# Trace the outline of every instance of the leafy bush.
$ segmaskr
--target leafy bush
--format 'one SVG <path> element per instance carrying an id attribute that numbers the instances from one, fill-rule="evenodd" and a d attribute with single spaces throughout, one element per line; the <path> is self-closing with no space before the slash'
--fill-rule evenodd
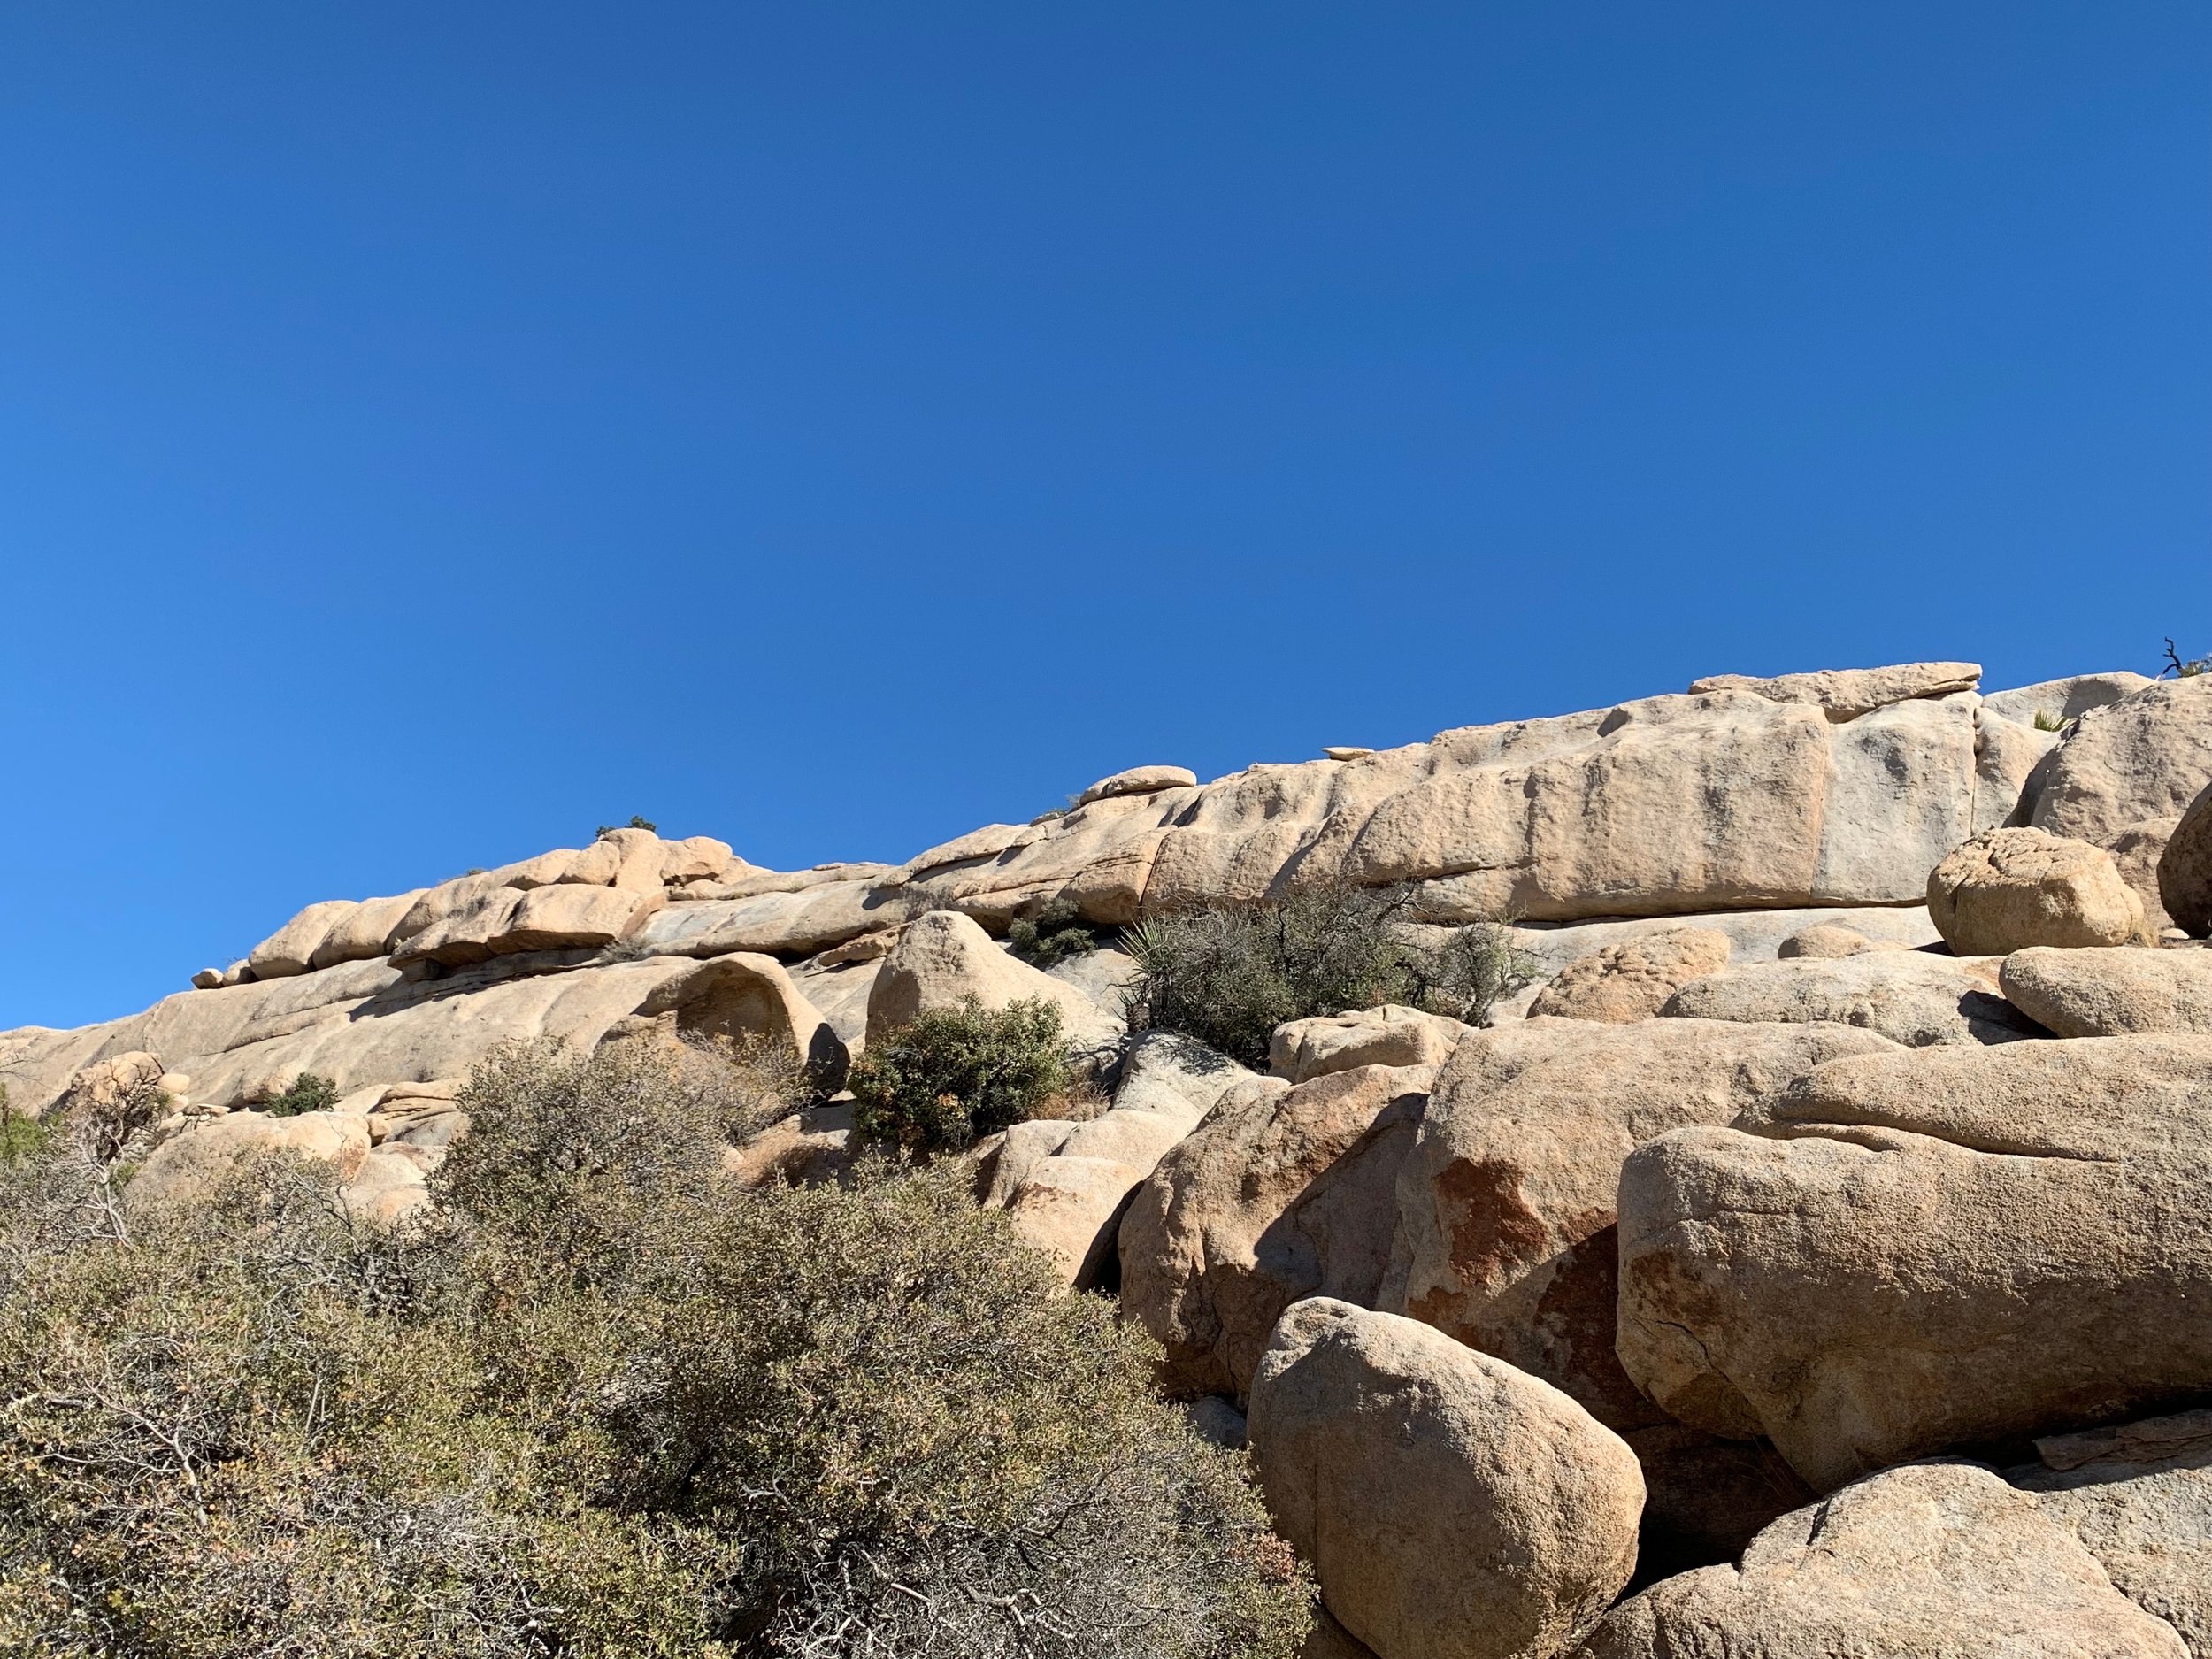
<path id="1" fill-rule="evenodd" d="M 465 1097 L 477 1121 L 435 1179 L 429 1217 L 393 1231 L 360 1225 L 324 1167 L 273 1155 L 242 1164 L 206 1207 L 71 1225 L 88 1141 L 0 1168 L 0 1651 L 75 1659 L 891 1659 L 958 1654 L 985 1659 L 1292 1659 L 1310 1622 L 1310 1586 L 1270 1533 L 1242 1461 L 1206 1446 L 1147 1389 L 1151 1356 L 1097 1299 L 1058 1294 L 1048 1267 L 967 1197 L 955 1171 L 866 1164 L 849 1188 L 733 1190 L 715 1171 L 725 1095 L 706 1063 L 644 1046 L 578 1060 L 543 1046 L 509 1051 L 473 1074 Z"/>
<path id="2" fill-rule="evenodd" d="M 1074 1077 L 1056 1004 L 1027 999 L 993 1011 L 970 995 L 959 1008 L 929 1011 L 872 1044 L 853 1064 L 847 1083 L 855 1099 L 854 1132 L 857 1137 L 922 1155 L 961 1149 L 975 1140 L 1038 1115 L 1039 1106 L 1067 1091 Z"/>
<path id="3" fill-rule="evenodd" d="M 295 1077 L 283 1093 L 265 1102 L 261 1109 L 267 1115 L 283 1117 L 330 1110 L 340 1099 L 339 1091 L 332 1079 L 311 1071 L 302 1071 Z"/>
<path id="4" fill-rule="evenodd" d="M 1042 971 L 1065 960 L 1098 949 L 1097 931 L 1082 921 L 1078 906 L 1071 900 L 1060 898 L 1046 903 L 1033 918 L 1017 918 L 1010 926 L 1008 938 L 1010 955 Z"/>
<path id="5" fill-rule="evenodd" d="M 595 830 L 595 840 L 602 840 L 612 833 L 619 826 L 657 833 L 657 825 L 640 815 L 633 815 L 626 826 L 599 825 Z"/>
<path id="6" fill-rule="evenodd" d="M 1423 929 L 1411 923 L 1409 897 L 1402 892 L 1330 886 L 1256 904 L 1202 909 L 1145 921 L 1125 935 L 1140 974 L 1127 993 L 1133 1025 L 1182 1033 L 1247 1064 L 1265 1066 L 1271 1032 L 1286 1021 L 1399 1002 L 1479 1023 L 1494 1002 L 1528 980 L 1529 970 L 1503 925 L 1487 923 L 1447 930 Z"/>

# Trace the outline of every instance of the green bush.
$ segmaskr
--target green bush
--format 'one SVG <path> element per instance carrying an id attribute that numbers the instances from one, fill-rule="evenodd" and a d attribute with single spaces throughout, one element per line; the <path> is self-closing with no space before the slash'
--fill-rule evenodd
<path id="1" fill-rule="evenodd" d="M 954 1654 L 984 1659 L 1293 1659 L 1310 1624 L 1310 1586 L 1269 1532 L 1244 1461 L 1206 1446 L 1148 1389 L 1152 1356 L 1098 1299 L 1062 1295 L 1048 1265 L 967 1195 L 958 1171 L 865 1161 L 849 1187 L 734 1189 L 718 1175 L 719 1118 L 744 1091 L 693 1059 L 642 1046 L 579 1060 L 539 1045 L 480 1067 L 464 1094 L 476 1122 L 436 1177 L 427 1218 L 383 1230 L 351 1219 L 327 1167 L 270 1155 L 241 1165 L 206 1205 L 119 1222 L 78 1202 L 82 1142 L 0 1169 L 0 1651 L 72 1659 L 907 1659 Z"/>
<path id="2" fill-rule="evenodd" d="M 2179 657 L 2174 640 L 2170 637 L 2165 640 L 2167 664 L 2161 672 L 2160 678 L 2170 672 L 2179 678 L 2194 678 L 2212 672 L 2212 656 L 2186 660 Z"/>
<path id="3" fill-rule="evenodd" d="M 265 1102 L 260 1109 L 268 1115 L 283 1117 L 330 1110 L 340 1099 L 339 1091 L 332 1079 L 311 1071 L 302 1071 L 296 1076 L 282 1094 Z"/>
<path id="4" fill-rule="evenodd" d="M 1264 1067 L 1273 1029 L 1290 1020 L 1399 1003 L 1479 1023 L 1494 1001 L 1528 981 L 1528 964 L 1512 947 L 1509 929 L 1494 922 L 1448 929 L 1419 927 L 1409 918 L 1410 900 L 1404 892 L 1330 886 L 1256 904 L 1206 908 L 1148 920 L 1130 930 L 1125 940 L 1136 959 L 1138 976 L 1127 994 L 1133 1026 L 1182 1033 L 1248 1064 Z"/>
<path id="5" fill-rule="evenodd" d="M 1056 1004 L 1027 999 L 997 1010 L 987 1010 L 972 995 L 958 1008 L 929 1011 L 872 1043 L 853 1064 L 847 1083 L 855 1099 L 854 1133 L 860 1140 L 892 1145 L 910 1153 L 925 1155 L 962 1149 L 975 1140 L 1038 1115 L 1039 1107 L 1067 1092 L 1075 1078 Z"/>
<path id="6" fill-rule="evenodd" d="M 1043 971 L 1061 962 L 1098 949 L 1097 931 L 1082 921 L 1075 902 L 1060 897 L 1045 904 L 1033 918 L 1018 918 L 1010 925 L 1008 941 L 1010 952 L 1018 959 Z"/>
<path id="7" fill-rule="evenodd" d="M 14 1111 L 9 1107 L 6 1087 L 0 1085 L 0 1163 L 11 1163 L 36 1155 L 46 1148 L 50 1139 L 49 1131 L 37 1120 Z"/>

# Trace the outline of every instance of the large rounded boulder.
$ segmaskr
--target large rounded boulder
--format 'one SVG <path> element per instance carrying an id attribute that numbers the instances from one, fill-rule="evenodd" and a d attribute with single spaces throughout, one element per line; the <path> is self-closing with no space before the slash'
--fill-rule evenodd
<path id="1" fill-rule="evenodd" d="M 1631 1449 L 1560 1391 L 1416 1322 L 1319 1297 L 1293 1305 L 1278 1324 L 1253 1386 L 1249 1434 L 1262 1482 L 1279 1530 L 1315 1568 L 1328 1611 L 1380 1659 L 1547 1659 L 1571 1649 L 1626 1586 L 1633 1571 L 1644 1486 Z"/>

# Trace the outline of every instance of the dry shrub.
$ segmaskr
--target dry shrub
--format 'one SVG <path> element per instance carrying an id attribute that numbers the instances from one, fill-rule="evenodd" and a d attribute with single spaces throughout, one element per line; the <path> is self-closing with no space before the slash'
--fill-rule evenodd
<path id="1" fill-rule="evenodd" d="M 763 1107 L 738 1069 L 645 1046 L 579 1058 L 544 1045 L 511 1048 L 478 1069 L 463 1097 L 474 1125 L 440 1174 L 428 1217 L 392 1231 L 363 1227 L 346 1212 L 326 1168 L 273 1156 L 242 1164 L 208 1206 L 127 1225 L 111 1208 L 87 1225 L 50 1225 L 104 1179 L 69 1138 L 0 1165 L 0 1650 L 77 1659 L 615 1659 L 615 1655 L 1196 1659 L 1290 1659 L 1309 1622 L 1310 1586 L 1273 1546 L 1242 1461 L 1207 1447 L 1147 1391 L 1149 1356 L 1097 1300 L 1056 1294 L 1048 1269 L 942 1172 L 869 1162 L 848 1188 L 733 1190 L 715 1171 L 731 1126 Z"/>

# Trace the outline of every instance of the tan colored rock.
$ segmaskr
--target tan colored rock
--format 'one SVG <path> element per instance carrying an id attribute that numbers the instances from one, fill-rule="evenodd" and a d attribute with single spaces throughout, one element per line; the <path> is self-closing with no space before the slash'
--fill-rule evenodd
<path id="1" fill-rule="evenodd" d="M 1459 1021 L 1402 1005 L 1387 1004 L 1379 1008 L 1288 1022 L 1275 1030 L 1270 1041 L 1270 1071 L 1296 1084 L 1333 1072 L 1367 1066 L 1434 1066 L 1441 1064 L 1471 1029 Z"/>
<path id="2" fill-rule="evenodd" d="M 1640 1389 L 1677 1419 L 1722 1435 L 1765 1435 L 1815 1489 L 1826 1490 L 1889 1463 L 2115 1418 L 2212 1386 L 2212 1037 L 2139 1035 L 1875 1054 L 1827 1062 L 1737 1128 L 1684 1128 L 1645 1142 L 1624 1161 L 1619 1183 L 1619 1359 Z"/>
<path id="3" fill-rule="evenodd" d="M 1444 1068 L 1399 1174 L 1391 1270 L 1377 1305 L 1418 1319 L 1563 1389 L 1607 1425 L 1624 1432 L 1664 1420 L 1623 1373 L 1614 1351 L 1616 1285 L 1615 1196 L 1622 1163 L 1639 1143 L 1686 1124 L 1726 1124 L 1748 1109 L 1771 1102 L 1815 1065 L 1841 1056 L 1893 1052 L 1893 1045 L 1871 1034 L 1823 1025 L 1757 1025 L 1673 1018 L 1626 1025 L 1540 1018 L 1474 1034 Z"/>
<path id="4" fill-rule="evenodd" d="M 1870 669 L 1819 671 L 1761 678 L 1732 674 L 1706 677 L 1692 683 L 1692 695 L 1731 690 L 1745 691 L 1776 703 L 1814 705 L 1837 723 L 1850 721 L 1887 705 L 1912 699 L 1944 696 L 1974 689 L 1982 675 L 1980 665 L 1968 663 L 1924 663 Z"/>
<path id="5" fill-rule="evenodd" d="M 2154 937 L 2177 925 L 2164 907 L 2159 882 L 2159 871 L 2163 854 L 2181 820 L 2178 815 L 2147 820 L 2121 832 L 2108 846 L 2124 880 L 2136 892 L 2144 907 L 2147 933 Z"/>
<path id="6" fill-rule="evenodd" d="M 1256 1465 L 1279 1529 L 1314 1566 L 1329 1613 L 1381 1659 L 1550 1659 L 1572 1648 L 1630 1579 L 1644 1491 L 1637 1463 L 1626 1446 L 1560 1392 L 1418 1324 L 1320 1297 L 1295 1304 L 1279 1320 L 1254 1382 L 1248 1430 Z"/>
<path id="7" fill-rule="evenodd" d="M 356 901 L 340 900 L 311 904 L 297 914 L 275 933 L 253 948 L 247 959 L 257 979 L 267 980 L 309 972 L 314 954 L 335 926 L 359 907 Z"/>
<path id="8" fill-rule="evenodd" d="M 1985 831 L 1960 845 L 1931 872 L 1926 887 L 1930 917 L 1955 953 L 1962 956 L 2001 956 L 2035 945 L 2066 947 L 2115 946 L 2149 941 L 2141 901 L 2103 849 L 2030 827 Z"/>
<path id="9" fill-rule="evenodd" d="M 1041 1000 L 1060 1008 L 1068 1041 L 1079 1049 L 1100 1049 L 1119 1041 L 1124 1024 L 1073 987 L 1049 977 L 1010 955 L 969 918 L 951 911 L 933 911 L 910 922 L 882 963 L 868 997 L 868 1033 L 872 1044 L 885 1032 L 908 1023 L 925 1011 L 958 1007 L 967 996 L 974 996 L 987 1009 L 1001 1009 L 1020 1000 Z"/>
<path id="10" fill-rule="evenodd" d="M 1814 926 L 1832 925 L 1847 927 L 1878 943 L 1916 949 L 1941 942 L 1922 904 L 1910 906 L 1809 908 L 1701 914 L 1687 918 L 1654 918 L 1617 921 L 1593 921 L 1550 926 L 1519 925 L 1511 930 L 1515 949 L 1528 959 L 1532 972 L 1548 979 L 1555 976 L 1574 959 L 1606 947 L 1692 924 L 1699 928 L 1726 933 L 1732 943 L 1732 961 L 1743 964 L 1775 958 L 1786 939 Z"/>
<path id="11" fill-rule="evenodd" d="M 387 955 L 396 930 L 422 896 L 423 889 L 404 894 L 366 900 L 340 917 L 313 950 L 310 966 L 319 971 L 349 961 L 373 959 Z"/>
<path id="12" fill-rule="evenodd" d="M 191 977 L 190 982 L 196 989 L 219 989 L 225 982 L 225 972 L 222 969 L 209 967 L 196 972 Z"/>
<path id="13" fill-rule="evenodd" d="M 1317 1294 L 1371 1307 L 1391 1257 L 1396 1179 L 1434 1075 L 1433 1067 L 1371 1066 L 1323 1075 L 1291 1088 L 1233 1090 L 1190 1136 L 1169 1151 L 1136 1194 L 1119 1227 L 1122 1310 L 1163 1345 L 1163 1386 L 1177 1395 L 1245 1394 L 1276 1321 L 1289 1304 Z"/>
<path id="14" fill-rule="evenodd" d="M 1709 929 L 1676 928 L 1602 949 L 1569 964 L 1535 999 L 1528 1010 L 1531 1017 L 1552 1016 L 1612 1023 L 1628 1023 L 1654 1018 L 1671 995 L 1686 983 L 1723 971 L 1728 963 L 1732 947 L 1727 934 Z"/>
<path id="15" fill-rule="evenodd" d="M 2040 719 L 2054 726 L 2077 718 L 2093 709 L 2103 708 L 2157 682 L 2133 672 L 2118 671 L 2063 678 L 1985 695 L 1981 707 L 1993 717 L 2032 727 Z"/>
<path id="16" fill-rule="evenodd" d="M 728 843 L 710 836 L 695 836 L 661 843 L 660 880 L 668 887 L 705 880 L 726 881 L 752 868 L 736 856 Z"/>
<path id="17" fill-rule="evenodd" d="M 256 1112 L 236 1112 L 223 1116 L 197 1118 L 157 1147 L 137 1170 L 126 1190 L 126 1205 L 133 1213 L 145 1213 L 157 1207 L 204 1202 L 239 1159 L 256 1151 L 280 1151 L 331 1163 L 340 1181 L 352 1180 L 360 1171 L 371 1147 L 365 1119 L 323 1111 L 280 1118 Z"/>
<path id="18" fill-rule="evenodd" d="M 757 954 L 738 953 L 683 966 L 659 982 L 637 1002 L 637 1017 L 671 1018 L 677 1036 L 695 1041 L 764 1039 L 805 1068 L 818 1088 L 826 1094 L 842 1087 L 849 1056 L 833 1028 L 795 983 L 787 971 L 772 958 Z"/>
<path id="19" fill-rule="evenodd" d="M 523 893 L 508 915 L 503 929 L 487 941 L 493 955 L 548 949 L 598 949 L 633 935 L 665 902 L 660 888 L 645 894 L 627 889 L 564 883 L 542 886 Z"/>
<path id="20" fill-rule="evenodd" d="M 2108 846 L 2131 826 L 2180 813 L 2212 780 L 2212 675 L 2182 680 L 2152 682 L 2113 703 L 2085 712 L 2053 757 L 2030 823 L 2051 833 Z"/>
<path id="21" fill-rule="evenodd" d="M 2175 826 L 2158 862 L 2158 884 L 2162 904 L 2175 924 L 2194 937 L 2202 938 L 2212 933 L 2212 786 L 2208 786 L 2190 804 Z"/>
<path id="22" fill-rule="evenodd" d="M 2057 732 L 1995 716 L 1985 700 L 1975 710 L 1976 756 L 1975 805 L 1970 828 L 1976 834 L 1987 828 L 2025 824 L 2032 813 L 2051 756 L 2061 740 Z"/>
<path id="23" fill-rule="evenodd" d="M 1087 805 L 1095 801 L 1113 797 L 1154 794 L 1164 790 L 1193 787 L 1198 783 L 1194 773 L 1187 769 L 1171 765 L 1153 765 L 1128 769 L 1092 784 L 1078 797 L 1077 805 Z"/>
<path id="24" fill-rule="evenodd" d="M 1801 957 L 1746 964 L 1726 974 L 1693 982 L 1674 995 L 1661 1010 L 1664 1017 L 1758 1023 L 1830 1023 L 1870 1031 L 1908 1047 L 2010 1041 L 2042 1033 L 1999 995 L 1997 958 L 1952 958 L 1918 951 L 1873 951 L 1840 958 Z"/>
<path id="25" fill-rule="evenodd" d="M 2186 1659 L 2173 1628 L 2145 1613 L 2116 1590 L 2097 1559 L 2030 1497 L 1978 1464 L 1949 1463 L 1893 1468 L 1778 1520 L 1754 1540 L 1739 1567 L 1716 1566 L 1662 1581 L 1609 1612 L 1582 1650 L 1588 1659 L 1670 1659 L 1709 1655 L 1733 1659 L 1984 1659 L 1990 1655 L 2035 1655 L 2037 1659 Z"/>
<path id="26" fill-rule="evenodd" d="M 2010 1484 L 2035 1494 L 2042 1515 L 2072 1532 L 2104 1568 L 2115 1586 L 2143 1611 L 2172 1625 L 2193 1659 L 2212 1659 L 2212 1412 L 2199 1410 L 2036 1442 L 2040 1463 L 2005 1471 Z"/>
<path id="27" fill-rule="evenodd" d="M 1776 949 L 1778 960 L 1836 960 L 1866 954 L 1876 949 L 1897 949 L 1906 948 L 1888 941 L 1878 944 L 1856 929 L 1837 924 L 1816 924 L 1793 933 Z"/>
<path id="28" fill-rule="evenodd" d="M 772 889 L 738 898 L 688 902 L 667 907 L 649 918 L 637 937 L 640 947 L 653 954 L 704 957 L 744 950 L 787 956 L 809 955 L 862 934 L 899 926 L 915 912 L 914 889 L 884 887 L 868 879 L 816 880 L 796 889 Z"/>
<path id="29" fill-rule="evenodd" d="M 849 1104 L 833 1104 L 803 1110 L 780 1119 L 724 1155 L 723 1168 L 743 1186 L 758 1187 L 775 1182 L 810 1186 L 826 1184 L 841 1175 L 850 1162 L 853 1108 Z"/>
<path id="30" fill-rule="evenodd" d="M 1260 1081 L 1244 1068 L 1185 1037 L 1148 1032 L 1133 1043 L 1112 1108 L 1087 1123 L 1015 1125 L 1002 1148 L 983 1157 L 978 1180 L 985 1207 L 1005 1209 L 1018 1234 L 1054 1258 L 1071 1288 L 1092 1288 L 1113 1259 L 1125 1206 L 1162 1159 L 1226 1097 Z"/>
<path id="31" fill-rule="evenodd" d="M 388 1150 L 373 1149 L 361 1160 L 355 1176 L 341 1188 L 342 1200 L 350 1213 L 375 1224 L 390 1225 L 426 1207 L 432 1202 L 423 1160 L 402 1146 Z"/>
<path id="32" fill-rule="evenodd" d="M 65 1112 L 81 1108 L 98 1111 L 114 1108 L 137 1091 L 157 1087 L 167 1071 L 158 1056 L 143 1050 L 127 1050 L 84 1066 L 73 1074 L 58 1106 Z M 16 1109 L 41 1115 L 29 1102 Z"/>
<path id="33" fill-rule="evenodd" d="M 2008 1002 L 2060 1037 L 2077 1038 L 2162 1032 L 2212 1034 L 2212 951 L 2192 949 L 2104 950 L 2032 948 L 2006 957 L 2001 971 L 2001 986 Z"/>

